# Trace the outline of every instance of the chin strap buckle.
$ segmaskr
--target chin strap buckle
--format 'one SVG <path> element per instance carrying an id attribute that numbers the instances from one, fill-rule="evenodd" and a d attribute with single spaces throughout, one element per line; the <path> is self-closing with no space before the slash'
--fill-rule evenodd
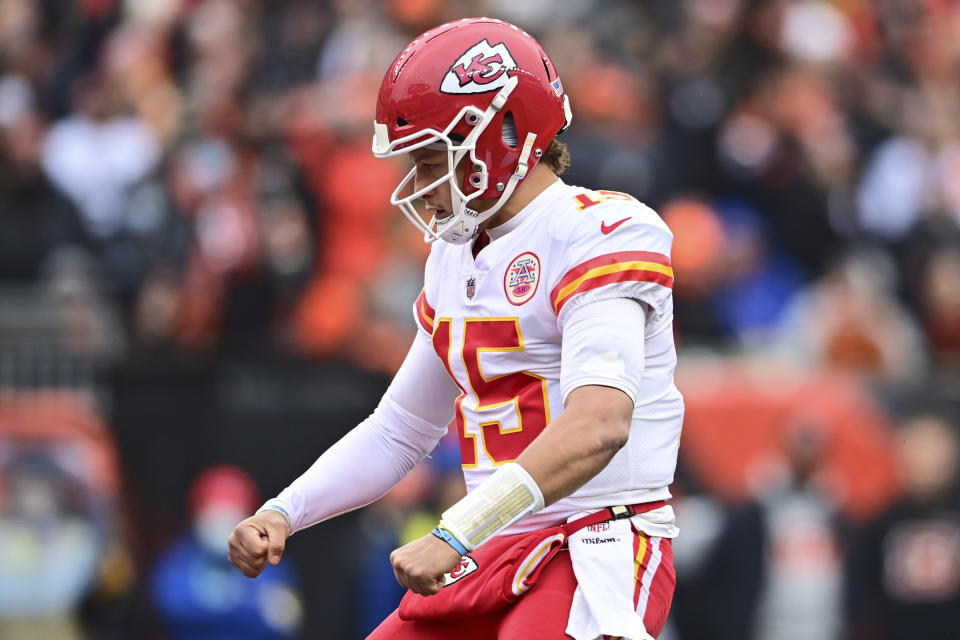
<path id="1" fill-rule="evenodd" d="M 526 175 L 529 169 L 528 160 L 537 136 L 535 133 L 529 132 L 526 137 L 514 175 L 517 181 L 522 180 Z"/>

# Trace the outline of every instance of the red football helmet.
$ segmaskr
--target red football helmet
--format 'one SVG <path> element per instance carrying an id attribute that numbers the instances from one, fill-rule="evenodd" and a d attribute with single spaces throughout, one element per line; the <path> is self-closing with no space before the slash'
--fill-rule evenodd
<path id="1" fill-rule="evenodd" d="M 390 198 L 425 235 L 424 240 L 429 243 L 439 239 L 461 245 L 476 236 L 479 225 L 497 211 L 536 164 L 556 134 L 568 126 L 572 117 L 568 100 L 550 58 L 533 37 L 508 22 L 485 18 L 470 18 L 447 23 L 422 34 L 397 56 L 382 81 L 377 105 L 373 151 L 377 157 L 387 157 L 425 147 L 447 150 L 448 172 L 433 183 L 406 196 L 400 195 L 414 179 L 416 169 L 410 171 Z M 424 224 L 412 202 L 445 182 L 450 182 L 454 212 Z M 490 209 L 480 212 L 470 208 L 470 201 L 477 199 L 498 199 Z M 456 167 L 470 157 L 462 182 L 457 180 Z"/>

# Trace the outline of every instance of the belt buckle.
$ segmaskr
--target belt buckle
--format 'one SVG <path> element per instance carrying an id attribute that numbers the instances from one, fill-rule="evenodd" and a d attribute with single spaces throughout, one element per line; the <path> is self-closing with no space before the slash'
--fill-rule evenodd
<path id="1" fill-rule="evenodd" d="M 612 515 L 612 519 L 617 520 L 631 517 L 633 515 L 630 511 L 627 506 L 623 505 L 618 505 L 616 506 L 609 507 L 609 510 Z"/>

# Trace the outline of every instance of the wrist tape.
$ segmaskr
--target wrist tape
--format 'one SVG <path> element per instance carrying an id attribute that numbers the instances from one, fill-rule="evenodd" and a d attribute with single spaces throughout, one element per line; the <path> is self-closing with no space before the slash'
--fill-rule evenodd
<path id="1" fill-rule="evenodd" d="M 468 550 L 472 550 L 497 533 L 525 517 L 544 508 L 543 495 L 533 479 L 519 463 L 511 462 L 502 466 L 462 499 L 445 511 L 439 525 L 447 530 Z"/>

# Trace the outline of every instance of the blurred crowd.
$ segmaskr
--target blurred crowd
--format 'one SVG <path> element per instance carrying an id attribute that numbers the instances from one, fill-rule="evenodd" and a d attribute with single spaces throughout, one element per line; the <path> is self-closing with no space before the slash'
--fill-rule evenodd
<path id="1" fill-rule="evenodd" d="M 690 451 L 713 432 L 736 434 L 752 419 L 774 431 L 763 462 L 747 465 L 740 446 L 716 444 L 743 486 L 728 492 L 708 458 L 683 454 L 676 492 L 684 532 L 676 548 L 680 582 L 670 638 L 949 638 L 960 628 L 960 522 L 957 479 L 960 388 L 960 5 L 957 0 L 527 0 L 0 0 L 0 544 L 0 573 L 19 570 L 16 589 L 0 574 L 0 636 L 31 638 L 39 619 L 61 618 L 42 637 L 125 637 L 123 626 L 146 614 L 160 637 L 197 637 L 160 592 L 187 593 L 161 566 L 159 550 L 131 554 L 137 521 L 124 516 L 131 460 L 76 462 L 91 437 L 102 456 L 120 457 L 109 443 L 130 362 L 141 368 L 289 359 L 328 363 L 387 377 L 399 364 L 414 333 L 410 307 L 420 288 L 427 247 L 388 200 L 406 167 L 373 158 L 370 147 L 376 93 L 383 73 L 400 48 L 423 30 L 452 18 L 485 14 L 513 21 L 535 35 L 550 53 L 571 98 L 574 124 L 562 137 L 574 157 L 566 182 L 628 193 L 656 208 L 673 230 L 679 386 L 688 398 Z M 417 513 L 441 506 L 456 490 L 423 488 L 456 467 L 442 456 L 357 524 L 375 575 L 388 546 L 417 530 Z M 850 408 L 844 389 L 868 402 L 878 418 L 856 421 L 835 407 L 811 420 L 805 398 L 771 401 L 774 392 L 822 379 L 842 381 L 810 388 Z M 266 610 L 285 614 L 272 638 L 295 634 L 303 614 L 292 567 Z M 170 558 L 192 561 L 173 536 L 201 513 L 184 499 L 183 512 L 165 534 Z M 713 393 L 717 378 L 741 381 L 742 421 L 726 417 L 730 395 Z M 224 490 L 246 509 L 255 489 L 220 468 Z M 890 470 L 870 499 L 859 500 L 855 482 L 878 469 Z M 150 614 L 115 605 L 130 590 L 143 592 Z M 388 606 L 397 594 L 359 592 L 355 600 Z M 62 549 L 71 562 L 65 575 L 42 549 Z M 202 579 L 231 593 L 227 578 L 211 567 Z M 91 420 L 63 419 L 64 402 Z M 216 424 L 214 442 L 228 441 L 230 425 Z M 38 548 L 31 530 L 55 537 Z M 851 453 L 832 462 L 825 452 L 845 448 Z M 838 468 L 848 482 L 822 481 Z M 358 629 L 381 613 L 364 610 Z"/>

